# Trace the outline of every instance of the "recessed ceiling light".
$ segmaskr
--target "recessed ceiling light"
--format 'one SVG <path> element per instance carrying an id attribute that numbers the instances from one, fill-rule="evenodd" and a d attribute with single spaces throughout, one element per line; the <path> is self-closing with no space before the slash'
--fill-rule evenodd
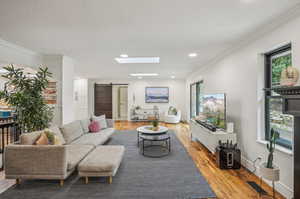
<path id="1" fill-rule="evenodd" d="M 138 79 L 142 79 L 143 78 L 139 76 Z"/>
<path id="2" fill-rule="evenodd" d="M 199 56 L 198 55 L 197 53 L 190 53 L 188 56 L 192 58 L 195 57 Z"/>
<path id="3" fill-rule="evenodd" d="M 255 1 L 253 0 L 241 0 L 241 2 L 246 3 L 253 3 Z"/>
<path id="4" fill-rule="evenodd" d="M 123 58 L 128 58 L 128 55 L 126 54 L 121 54 L 120 57 Z"/>
<path id="5" fill-rule="evenodd" d="M 175 79 L 175 76 L 171 76 L 172 79 Z"/>
<path id="6" fill-rule="evenodd" d="M 132 76 L 136 76 L 140 77 L 145 76 L 158 76 L 158 74 L 156 73 L 133 73 L 129 75 Z"/>
<path id="7" fill-rule="evenodd" d="M 134 57 L 120 58 L 118 57 L 114 59 L 116 60 L 116 61 L 121 64 L 136 63 L 160 63 L 160 57 Z"/>

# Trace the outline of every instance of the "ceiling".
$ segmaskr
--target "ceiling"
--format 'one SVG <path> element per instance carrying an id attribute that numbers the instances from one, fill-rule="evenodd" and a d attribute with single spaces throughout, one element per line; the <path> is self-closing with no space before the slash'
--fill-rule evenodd
<path id="1" fill-rule="evenodd" d="M 159 73 L 159 78 L 170 78 L 171 74 L 178 78 L 184 78 L 198 67 L 206 63 L 220 53 L 229 48 L 238 41 L 264 24 L 286 12 L 300 2 L 299 0 L 228 0 L 224 1 L 216 0 L 115 0 L 26 0 L 0 0 L 0 38 L 41 53 L 48 54 L 63 54 L 71 57 L 77 61 L 76 72 L 78 76 L 90 78 L 128 78 L 129 73 Z M 130 56 L 158 56 L 162 59 L 160 64 L 117 64 L 114 58 L 124 53 Z M 198 57 L 192 59 L 187 56 L 192 52 L 198 52 Z"/>

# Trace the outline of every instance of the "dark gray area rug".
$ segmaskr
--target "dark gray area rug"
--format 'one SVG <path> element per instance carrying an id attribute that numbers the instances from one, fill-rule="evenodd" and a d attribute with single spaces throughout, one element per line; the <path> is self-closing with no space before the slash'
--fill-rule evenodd
<path id="1" fill-rule="evenodd" d="M 110 141 L 106 144 L 115 145 L 124 145 L 126 148 L 125 156 L 117 174 L 113 179 L 113 184 L 108 184 L 105 178 L 92 178 L 87 186 L 83 180 L 78 177 L 76 173 L 67 179 L 64 186 L 60 187 L 58 181 L 36 180 L 30 180 L 22 181 L 21 185 L 12 187 L 0 195 L 0 199 L 151 199 L 195 199 L 215 197 L 214 193 L 204 178 L 200 173 L 191 159 L 183 146 L 172 131 L 170 132 L 172 152 L 167 156 L 160 158 L 151 158 L 145 157 L 140 154 L 136 144 L 136 131 L 117 131 Z"/>

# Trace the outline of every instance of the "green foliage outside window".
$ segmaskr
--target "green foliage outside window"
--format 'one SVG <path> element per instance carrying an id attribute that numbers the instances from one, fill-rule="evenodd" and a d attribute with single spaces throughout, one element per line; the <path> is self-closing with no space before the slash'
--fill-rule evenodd
<path id="1" fill-rule="evenodd" d="M 275 58 L 272 59 L 272 86 L 276 86 L 280 85 L 280 81 L 281 75 L 282 70 L 286 69 L 287 67 L 292 65 L 292 58 L 291 54 L 286 54 L 288 55 L 285 55 Z"/>

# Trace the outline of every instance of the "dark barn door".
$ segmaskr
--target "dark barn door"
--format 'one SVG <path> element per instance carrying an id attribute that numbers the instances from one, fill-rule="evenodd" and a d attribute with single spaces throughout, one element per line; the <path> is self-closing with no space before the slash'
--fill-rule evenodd
<path id="1" fill-rule="evenodd" d="M 99 116 L 105 114 L 106 116 L 106 118 L 112 118 L 112 85 L 108 84 L 95 84 L 94 91 L 94 112 L 96 116 Z"/>

